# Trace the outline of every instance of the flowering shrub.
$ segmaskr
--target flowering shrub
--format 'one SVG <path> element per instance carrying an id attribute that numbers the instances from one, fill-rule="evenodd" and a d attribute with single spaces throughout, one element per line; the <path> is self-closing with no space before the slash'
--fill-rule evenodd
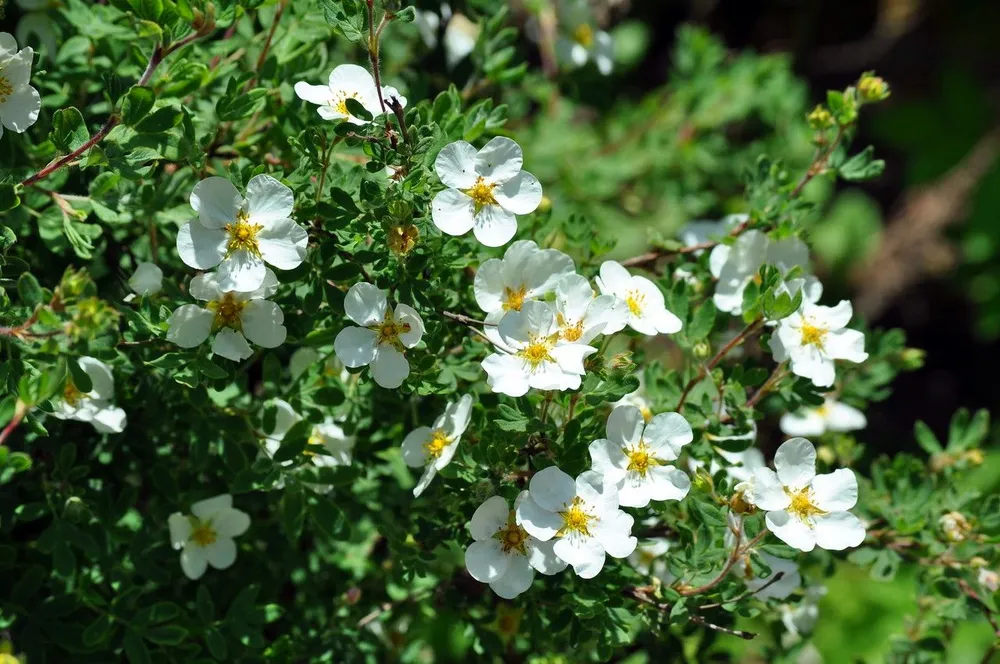
<path id="1" fill-rule="evenodd" d="M 877 583 L 906 565 L 919 581 L 922 620 L 891 638 L 893 661 L 938 661 L 957 622 L 986 619 L 996 631 L 999 501 L 962 488 L 966 471 L 981 462 L 988 417 L 959 412 L 944 443 L 918 423 L 915 436 L 927 456 L 883 456 L 863 446 L 866 406 L 887 396 L 896 373 L 921 364 L 899 331 L 870 330 L 810 272 L 808 225 L 817 213 L 810 182 L 876 178 L 884 164 L 851 144 L 860 112 L 889 96 L 887 84 L 869 72 L 806 115 L 802 90 L 780 58 L 733 54 L 700 29 L 681 29 L 668 87 L 591 123 L 573 94 L 579 80 L 607 86 L 620 53 L 585 3 L 534 3 L 513 13 L 504 2 L 477 0 L 452 8 L 374 0 L 69 0 L 47 9 L 30 2 L 30 42 L 0 33 L 0 354 L 0 627 L 6 640 L 0 660 L 150 662 L 467 660 L 600 661 L 642 650 L 658 661 L 704 661 L 749 640 L 767 662 L 807 651 L 827 578 L 840 565 L 864 566 Z M 693 220 L 675 236 L 625 237 L 661 213 Z M 751 118 L 765 131 L 750 141 L 725 130 Z"/>

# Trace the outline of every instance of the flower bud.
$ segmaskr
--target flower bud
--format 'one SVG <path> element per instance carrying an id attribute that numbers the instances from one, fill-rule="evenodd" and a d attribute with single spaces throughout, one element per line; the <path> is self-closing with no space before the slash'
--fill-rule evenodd
<path id="1" fill-rule="evenodd" d="M 628 370 L 632 368 L 634 365 L 631 351 L 623 351 L 612 356 L 607 364 L 608 368 L 618 370 L 624 369 Z"/>
<path id="2" fill-rule="evenodd" d="M 203 12 L 196 8 L 192 9 L 193 16 L 192 27 L 199 36 L 204 36 L 212 32 L 215 28 L 215 6 L 211 3 L 207 3 Z"/>
<path id="3" fill-rule="evenodd" d="M 962 453 L 962 459 L 973 465 L 981 465 L 984 463 L 985 459 L 983 452 L 979 449 L 970 449 Z"/>
<path id="4" fill-rule="evenodd" d="M 826 445 L 821 445 L 817 450 L 817 457 L 824 463 L 828 465 L 834 464 L 836 460 L 836 454 L 832 448 Z"/>
<path id="5" fill-rule="evenodd" d="M 900 354 L 900 361 L 903 369 L 909 371 L 920 369 L 924 364 L 924 360 L 926 353 L 924 350 L 916 348 L 905 348 Z"/>
<path id="6" fill-rule="evenodd" d="M 890 94 L 889 85 L 880 77 L 866 73 L 861 77 L 857 88 L 860 99 L 863 103 L 873 103 L 885 100 Z"/>
<path id="7" fill-rule="evenodd" d="M 391 226 L 389 230 L 387 240 L 388 245 L 391 251 L 398 256 L 405 256 L 415 247 L 419 236 L 419 231 L 415 225 L 409 224 Z"/>
<path id="8" fill-rule="evenodd" d="M 974 568 L 980 568 L 985 567 L 988 563 L 985 559 L 979 556 L 974 556 L 969 559 L 969 565 Z"/>
<path id="9" fill-rule="evenodd" d="M 807 115 L 807 119 L 811 128 L 816 131 L 821 131 L 829 128 L 833 126 L 834 120 L 831 113 L 822 105 L 817 105 L 813 111 Z"/>
<path id="10" fill-rule="evenodd" d="M 961 512 L 953 511 L 942 516 L 939 520 L 939 524 L 947 539 L 952 542 L 957 542 L 964 541 L 972 531 L 972 526 L 966 517 Z"/>
<path id="11" fill-rule="evenodd" d="M 734 513 L 741 514 L 750 514 L 755 511 L 755 507 L 747 501 L 746 496 L 744 491 L 737 491 L 729 500 L 729 507 Z"/>
<path id="12" fill-rule="evenodd" d="M 543 195 L 541 200 L 537 208 L 537 211 L 542 213 L 547 212 L 552 209 L 552 202 L 550 198 Z"/>
<path id="13" fill-rule="evenodd" d="M 707 359 L 712 353 L 711 345 L 706 341 L 700 341 L 693 346 L 692 353 L 696 359 Z"/>

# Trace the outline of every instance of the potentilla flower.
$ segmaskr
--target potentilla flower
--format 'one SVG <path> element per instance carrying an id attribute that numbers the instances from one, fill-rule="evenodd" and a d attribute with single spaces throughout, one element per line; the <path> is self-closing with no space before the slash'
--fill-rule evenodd
<path id="1" fill-rule="evenodd" d="M 604 481 L 600 474 L 592 471 L 584 472 L 575 480 L 558 468 L 553 466 L 541 470 L 532 477 L 529 486 L 529 496 L 517 506 L 517 523 L 538 540 L 546 542 L 555 538 L 554 553 L 562 560 L 571 565 L 581 578 L 594 578 L 604 566 L 606 555 L 624 559 L 636 549 L 637 539 L 631 535 L 633 517 L 618 509 L 618 495 L 615 486 Z"/>
<path id="2" fill-rule="evenodd" d="M 330 74 L 327 85 L 314 85 L 301 81 L 296 83 L 294 87 L 297 96 L 303 100 L 318 105 L 317 111 L 322 118 L 328 120 L 343 120 L 358 125 L 368 124 L 369 121 L 352 115 L 347 108 L 347 99 L 355 99 L 374 117 L 390 111 L 381 107 L 378 90 L 373 76 L 363 67 L 352 64 L 338 65 Z M 396 98 L 405 109 L 407 100 L 392 86 L 382 86 L 382 98 L 388 104 L 389 98 Z"/>
<path id="3" fill-rule="evenodd" d="M 556 53 L 560 61 L 575 67 L 582 67 L 589 61 L 593 61 L 600 73 L 606 76 L 612 72 L 614 61 L 614 43 L 612 37 L 606 32 L 598 29 L 594 23 L 587 2 L 576 1 L 562 4 L 559 20 L 562 31 L 556 42 Z"/>
<path id="4" fill-rule="evenodd" d="M 245 533 L 250 524 L 250 517 L 245 513 L 232 507 L 233 501 L 231 494 L 224 494 L 192 504 L 191 515 L 175 513 L 169 517 L 170 538 L 174 549 L 181 550 L 181 567 L 188 579 L 197 580 L 204 574 L 208 565 L 220 571 L 229 568 L 235 561 L 237 551 L 234 538 Z"/>
<path id="5" fill-rule="evenodd" d="M 992 570 L 984 568 L 979 570 L 977 577 L 977 582 L 991 593 L 994 593 L 1000 590 L 1000 574 Z"/>
<path id="6" fill-rule="evenodd" d="M 516 215 L 532 213 L 542 200 L 542 187 L 533 175 L 522 170 L 523 157 L 521 146 L 507 137 L 494 137 L 479 152 L 468 142 L 458 141 L 445 146 L 435 160 L 435 172 L 447 188 L 436 195 L 432 203 L 432 220 L 441 231 L 450 235 L 459 236 L 473 230 L 475 237 L 483 244 L 490 247 L 499 247 L 511 240 L 517 231 Z"/>
<path id="7" fill-rule="evenodd" d="M 161 269 L 153 263 L 147 262 L 141 262 L 136 267 L 135 271 L 128 281 L 129 286 L 137 295 L 151 295 L 159 292 L 162 288 L 162 282 L 163 274 Z"/>
<path id="8" fill-rule="evenodd" d="M 736 315 L 742 314 L 744 290 L 751 281 L 759 280 L 759 270 L 764 263 L 774 265 L 784 277 L 795 267 L 808 267 L 809 249 L 797 236 L 774 241 L 758 229 L 742 232 L 732 245 L 720 244 L 713 248 L 709 258 L 711 274 L 719 281 L 712 301 L 719 310 Z M 813 303 L 819 300 L 822 293 L 822 285 L 813 275 L 807 275 L 786 281 L 782 286 L 792 296 L 802 289 L 803 301 Z M 736 218 L 739 224 L 746 219 L 745 215 Z"/>
<path id="9" fill-rule="evenodd" d="M 613 295 L 623 302 L 628 312 L 626 323 L 634 330 L 644 335 L 670 334 L 678 332 L 682 326 L 681 319 L 666 309 L 663 294 L 655 284 L 644 277 L 631 275 L 624 267 L 613 261 L 605 261 L 601 266 L 596 282 L 601 293 Z M 604 334 L 612 334 L 624 328 L 625 323 L 619 327 L 609 326 L 605 328 Z"/>
<path id="10" fill-rule="evenodd" d="M 857 503 L 858 488 L 856 477 L 850 469 L 838 469 L 832 473 L 815 475 L 816 452 L 812 443 L 804 438 L 794 438 L 782 443 L 773 460 L 777 472 L 766 468 L 756 469 L 752 489 L 746 496 L 756 507 L 767 511 L 765 521 L 768 529 L 786 544 L 807 552 L 816 546 L 829 550 L 841 550 L 860 545 L 865 537 L 865 528 L 858 517 L 847 511 Z"/>
<path id="11" fill-rule="evenodd" d="M 840 359 L 858 363 L 865 361 L 869 355 L 864 351 L 864 335 L 859 330 L 845 329 L 852 316 L 852 307 L 849 301 L 843 300 L 833 308 L 804 302 L 797 312 L 781 320 L 770 340 L 769 345 L 777 361 L 782 362 L 790 360 L 792 373 L 812 380 L 816 386 L 827 387 L 832 386 L 835 378 L 835 360 Z"/>
<path id="12" fill-rule="evenodd" d="M 177 238 L 177 250 L 184 263 L 196 269 L 207 270 L 219 266 L 218 275 L 219 288 L 223 291 L 250 292 L 262 287 L 266 272 L 265 263 L 282 270 L 295 269 L 305 260 L 308 237 L 306 230 L 289 218 L 293 208 L 293 192 L 270 175 L 257 175 L 248 182 L 244 199 L 232 183 L 221 177 L 210 177 L 198 183 L 191 194 L 190 204 L 200 216 L 180 228 Z"/>
<path id="13" fill-rule="evenodd" d="M 67 375 L 62 399 L 56 402 L 52 416 L 62 420 L 74 420 L 89 423 L 100 433 L 121 433 L 125 428 L 127 419 L 125 411 L 113 405 L 112 400 L 115 394 L 113 373 L 108 365 L 92 357 L 83 356 L 76 359 L 91 381 L 91 391 L 83 394 L 74 383 L 71 376 Z"/>
<path id="14" fill-rule="evenodd" d="M 19 50 L 16 41 L 13 36 L 5 32 L 0 32 L 0 138 L 5 128 L 21 134 L 36 122 L 40 110 L 41 102 L 39 92 L 29 85 L 33 60 L 33 49 L 29 47 Z"/>
<path id="15" fill-rule="evenodd" d="M 620 506 L 645 507 L 652 500 L 682 500 L 690 489 L 690 480 L 685 473 L 668 463 L 678 458 L 682 448 L 693 440 L 692 428 L 679 413 L 663 413 L 655 415 L 647 424 L 639 408 L 627 405 L 614 408 L 606 423 L 606 438 L 593 441 L 589 447 L 593 470 L 603 476 L 605 482 L 616 485 Z"/>
<path id="16" fill-rule="evenodd" d="M 858 409 L 828 397 L 820 407 L 803 409 L 796 413 L 785 413 L 780 420 L 780 428 L 787 436 L 820 436 L 828 431 L 839 432 L 846 432 L 863 429 L 867 424 L 866 416 Z"/>
<path id="17" fill-rule="evenodd" d="M 805 591 L 803 599 L 796 605 L 783 605 L 780 609 L 782 622 L 790 634 L 795 637 L 794 642 L 811 633 L 817 624 L 819 615 L 819 603 L 827 592 L 826 586 L 809 586 Z"/>
<path id="18" fill-rule="evenodd" d="M 331 418 L 327 416 L 322 424 L 313 424 L 303 455 L 307 457 L 312 465 L 319 467 L 333 467 L 351 465 L 352 453 L 355 443 L 355 437 L 346 435 L 343 429 Z M 268 455 L 273 457 L 280 448 L 287 432 L 302 419 L 289 403 L 281 399 L 274 399 L 270 402 L 276 407 L 275 424 L 271 432 L 265 436 L 264 443 Z"/>
<path id="19" fill-rule="evenodd" d="M 939 525 L 948 540 L 952 542 L 960 542 L 966 540 L 973 530 L 972 526 L 968 519 L 961 513 L 956 511 L 952 511 L 941 516 L 939 520 Z"/>
<path id="20" fill-rule="evenodd" d="M 516 521 L 516 507 L 528 498 L 528 491 L 521 491 L 515 502 L 515 509 L 509 509 L 507 501 L 499 496 L 493 496 L 480 505 L 473 515 L 469 525 L 470 533 L 475 541 L 466 549 L 465 564 L 471 576 L 480 582 L 487 583 L 498 596 L 507 599 L 513 599 L 529 588 L 534 578 L 534 569 L 550 576 L 566 568 L 567 563 L 558 558 L 553 551 L 554 541 L 542 542 L 533 537 Z"/>
<path id="21" fill-rule="evenodd" d="M 513 243 L 507 248 L 502 259 L 493 258 L 484 262 L 477 271 L 474 282 L 474 293 L 478 304 L 486 313 L 486 323 L 496 324 L 506 311 L 519 311 L 525 302 L 542 299 L 549 293 L 553 292 L 561 279 L 575 270 L 572 258 L 556 249 L 540 249 L 534 241 L 521 240 Z"/>
<path id="22" fill-rule="evenodd" d="M 346 367 L 354 368 L 370 365 L 372 377 L 379 386 L 386 388 L 398 388 L 409 374 L 409 365 L 403 350 L 416 346 L 422 337 L 424 327 L 421 317 L 412 307 L 401 303 L 396 305 L 395 310 L 389 308 L 385 293 L 372 284 L 361 282 L 351 287 L 345 298 L 345 312 L 350 319 L 361 327 L 347 327 L 338 334 L 334 343 L 335 353 Z"/>
<path id="23" fill-rule="evenodd" d="M 651 576 L 658 579 L 665 584 L 671 584 L 676 578 L 669 570 L 666 563 L 665 554 L 670 550 L 670 542 L 664 538 L 651 538 L 638 544 L 634 552 L 627 557 L 628 562 L 641 574 L 645 576 Z"/>
<path id="24" fill-rule="evenodd" d="M 579 389 L 585 371 L 584 359 L 598 350 L 582 343 L 563 340 L 555 315 L 545 302 L 530 301 L 524 303 L 519 311 L 508 311 L 501 319 L 496 329 L 502 344 L 497 346 L 497 352 L 487 357 L 481 364 L 488 375 L 488 384 L 494 392 L 515 396 L 523 396 L 531 388 L 546 390 Z"/>
<path id="25" fill-rule="evenodd" d="M 692 221 L 685 224 L 678 233 L 678 237 L 685 247 L 689 247 L 703 244 L 710 241 L 718 241 L 725 237 L 735 226 L 746 221 L 749 217 L 745 214 L 731 214 L 717 221 L 701 220 Z M 705 250 L 699 249 L 693 252 L 693 256 L 700 256 Z"/>
<path id="26" fill-rule="evenodd" d="M 456 402 L 449 402 L 444 412 L 434 423 L 433 427 L 420 426 L 408 434 L 402 444 L 402 454 L 404 462 L 411 467 L 423 467 L 424 471 L 413 491 L 414 497 L 419 497 L 424 491 L 439 471 L 449 464 L 457 450 L 457 446 L 470 421 L 472 402 L 471 395 L 465 394 Z"/>
<path id="27" fill-rule="evenodd" d="M 608 329 L 621 329 L 628 318 L 628 311 L 624 301 L 612 295 L 596 295 L 587 278 L 575 273 L 564 276 L 556 286 L 556 298 L 552 304 L 562 340 L 569 342 L 588 343 Z"/>
<path id="28" fill-rule="evenodd" d="M 473 51 L 481 29 L 479 25 L 473 22 L 464 15 L 459 13 L 453 14 L 449 5 L 442 4 L 440 10 L 440 16 L 431 11 L 416 10 L 415 23 L 425 44 L 432 49 L 437 43 L 439 26 L 443 20 L 446 25 L 443 40 L 446 63 L 449 69 L 453 67 Z"/>
<path id="29" fill-rule="evenodd" d="M 254 354 L 247 340 L 263 348 L 275 348 L 284 343 L 287 331 L 283 324 L 283 313 L 278 305 L 265 299 L 277 292 L 277 278 L 270 269 L 266 269 L 264 281 L 258 289 L 248 292 L 223 291 L 217 273 L 200 274 L 191 280 L 189 291 L 194 298 L 207 302 L 205 306 L 190 304 L 179 306 L 168 319 L 167 340 L 183 348 L 192 348 L 201 344 L 213 333 L 212 353 L 234 361 L 242 361 Z"/>

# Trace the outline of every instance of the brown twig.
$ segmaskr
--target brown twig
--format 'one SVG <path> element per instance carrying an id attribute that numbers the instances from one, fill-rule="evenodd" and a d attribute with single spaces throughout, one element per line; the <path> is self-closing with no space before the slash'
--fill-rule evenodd
<path id="1" fill-rule="evenodd" d="M 4 445 L 7 439 L 23 420 L 29 410 L 22 401 L 18 400 L 16 404 L 15 411 L 9 423 L 0 432 L 0 445 Z"/>
<path id="2" fill-rule="evenodd" d="M 769 377 L 747 401 L 745 406 L 749 408 L 755 407 L 774 387 L 780 380 L 786 376 L 788 372 L 786 371 L 787 363 L 783 362 L 777 366 Z M 733 416 L 728 413 L 720 418 L 720 424 L 725 424 L 733 420 Z"/>
<path id="3" fill-rule="evenodd" d="M 467 326 L 473 325 L 488 326 L 495 326 L 495 324 L 472 318 L 468 316 L 447 311 L 443 311 L 442 314 L 446 317 Z"/>
<path id="4" fill-rule="evenodd" d="M 751 323 L 721 349 L 716 354 L 708 363 L 701 366 L 696 376 L 691 379 L 685 386 L 675 410 L 679 412 L 686 401 L 692 389 L 706 376 L 737 346 L 741 344 L 763 324 L 763 319 L 757 319 Z"/>
<path id="5" fill-rule="evenodd" d="M 382 113 L 386 113 L 386 104 L 382 92 L 379 64 L 379 38 L 386 22 L 388 14 L 384 14 L 376 33 L 374 22 L 374 0 L 366 0 L 369 30 L 368 51 L 371 64 L 380 106 Z"/>
<path id="6" fill-rule="evenodd" d="M 284 11 L 287 4 L 287 0 L 281 0 L 278 5 L 273 18 L 272 25 L 268 32 L 263 48 L 257 60 L 254 75 L 244 86 L 244 92 L 248 91 L 257 80 L 257 76 L 263 66 L 272 44 L 273 38 Z"/>
<path id="7" fill-rule="evenodd" d="M 712 240 L 676 249 L 656 249 L 621 261 L 621 265 L 625 267 L 643 267 L 656 261 L 660 258 L 672 255 L 684 255 L 713 248 L 723 242 L 723 240 L 716 241 Z M 730 229 L 726 237 L 737 237 L 746 229 L 750 222 L 749 218 Z"/>

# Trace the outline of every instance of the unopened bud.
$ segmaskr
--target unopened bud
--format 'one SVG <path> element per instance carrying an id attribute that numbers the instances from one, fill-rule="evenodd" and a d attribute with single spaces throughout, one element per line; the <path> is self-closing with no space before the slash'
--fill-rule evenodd
<path id="1" fill-rule="evenodd" d="M 836 460 L 836 453 L 828 445 L 821 445 L 817 450 L 817 457 L 824 463 L 831 466 Z"/>
<path id="2" fill-rule="evenodd" d="M 903 369 L 909 371 L 916 370 L 923 367 L 926 354 L 924 350 L 916 348 L 905 348 L 900 354 L 900 361 Z"/>
<path id="3" fill-rule="evenodd" d="M 832 114 L 822 105 L 817 105 L 813 111 L 807 115 L 807 119 L 811 128 L 816 131 L 820 131 L 833 127 L 834 121 Z"/>
<path id="4" fill-rule="evenodd" d="M 543 195 L 539 204 L 537 208 L 537 211 L 542 213 L 547 212 L 552 209 L 552 202 L 550 198 Z"/>
<path id="5" fill-rule="evenodd" d="M 964 541 L 972 531 L 972 525 L 962 513 L 956 511 L 952 511 L 942 516 L 939 520 L 939 524 L 947 539 L 952 542 L 957 542 Z"/>
<path id="6" fill-rule="evenodd" d="M 969 565 L 974 568 L 980 568 L 985 567 L 988 563 L 985 559 L 979 556 L 974 556 L 969 559 Z"/>
<path id="7" fill-rule="evenodd" d="M 749 514 L 755 511 L 755 507 L 747 499 L 744 491 L 738 491 L 729 499 L 729 507 L 734 513 L 741 514 Z"/>
<path id="8" fill-rule="evenodd" d="M 623 351 L 612 356 L 608 363 L 608 367 L 612 369 L 631 369 L 634 365 L 632 358 L 632 351 Z"/>
<path id="9" fill-rule="evenodd" d="M 410 224 L 394 225 L 389 229 L 387 241 L 389 247 L 392 252 L 398 256 L 405 256 L 415 247 L 419 236 L 419 231 L 415 225 Z"/>
<path id="10" fill-rule="evenodd" d="M 979 449 L 971 449 L 966 451 L 962 455 L 962 459 L 973 465 L 981 465 L 984 463 L 985 459 L 983 452 Z"/>
<path id="11" fill-rule="evenodd" d="M 857 88 L 859 96 L 862 102 L 867 103 L 873 103 L 882 101 L 889 97 L 890 93 L 889 85 L 880 77 L 865 73 L 861 78 Z"/>
<path id="12" fill-rule="evenodd" d="M 203 12 L 196 8 L 192 9 L 193 16 L 192 27 L 198 35 L 203 36 L 208 34 L 215 29 L 215 8 L 213 3 L 207 3 Z"/>
<path id="13" fill-rule="evenodd" d="M 707 341 L 700 341 L 693 346 L 692 353 L 696 359 L 706 359 L 710 356 L 712 351 L 711 346 Z"/>

